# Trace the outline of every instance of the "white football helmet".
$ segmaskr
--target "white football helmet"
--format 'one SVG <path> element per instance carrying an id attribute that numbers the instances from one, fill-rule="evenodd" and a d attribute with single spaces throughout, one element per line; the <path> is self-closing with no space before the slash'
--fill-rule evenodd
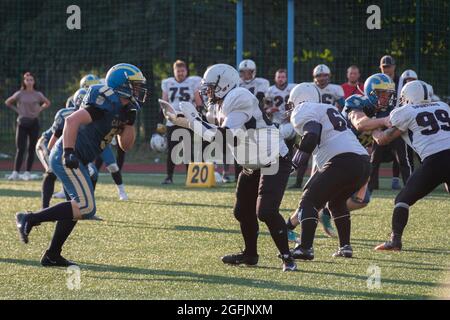
<path id="1" fill-rule="evenodd" d="M 329 67 L 324 64 L 320 64 L 316 66 L 313 71 L 313 77 L 315 77 L 319 75 L 320 74 L 331 74 Z"/>
<path id="2" fill-rule="evenodd" d="M 406 70 L 402 73 L 401 78 L 406 79 L 413 79 L 417 80 L 418 78 L 417 73 L 414 71 L 410 69 L 409 69 L 407 70 Z"/>
<path id="3" fill-rule="evenodd" d="M 320 103 L 320 92 L 314 84 L 305 82 L 297 85 L 291 90 L 289 95 L 288 104 L 293 108 L 297 106 L 303 102 L 307 102 Z"/>
<path id="4" fill-rule="evenodd" d="M 252 78 L 249 80 L 244 81 L 247 82 L 251 82 L 256 76 L 256 65 L 254 61 L 249 59 L 246 59 L 242 61 L 241 62 L 239 65 L 239 72 L 246 70 L 250 70 L 252 74 Z"/>
<path id="5" fill-rule="evenodd" d="M 431 102 L 431 96 L 429 90 L 429 85 L 423 81 L 417 80 L 409 82 L 402 88 L 400 97 L 402 105 L 411 104 L 419 104 L 424 103 Z"/>
<path id="6" fill-rule="evenodd" d="M 224 98 L 227 93 L 238 86 L 239 82 L 239 75 L 235 68 L 229 65 L 225 64 L 215 64 L 208 68 L 204 74 L 201 84 L 201 91 L 203 95 L 208 95 L 208 90 L 212 90 L 214 97 L 208 97 L 213 101 L 211 102 L 216 102 Z"/>
<path id="7" fill-rule="evenodd" d="M 166 137 L 161 135 L 157 133 L 154 133 L 151 138 L 150 143 L 150 145 L 151 149 L 157 152 L 163 153 L 164 152 L 167 150 L 167 141 Z"/>

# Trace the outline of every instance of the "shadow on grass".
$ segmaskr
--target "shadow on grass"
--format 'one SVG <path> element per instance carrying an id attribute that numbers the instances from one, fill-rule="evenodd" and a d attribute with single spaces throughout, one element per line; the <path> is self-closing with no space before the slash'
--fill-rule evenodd
<path id="1" fill-rule="evenodd" d="M 297 285 L 285 284 L 268 280 L 258 280 L 232 276 L 204 274 L 188 271 L 165 270 L 149 269 L 136 267 L 124 266 L 107 265 L 92 263 L 85 263 L 80 265 L 81 270 L 82 269 L 99 273 L 116 273 L 123 276 L 114 277 L 108 276 L 98 276 L 90 274 L 87 277 L 103 280 L 144 281 L 162 281 L 180 283 L 186 282 L 193 283 L 200 283 L 214 285 L 232 285 L 251 288 L 277 290 L 275 291 L 308 294 L 313 294 L 331 298 L 342 297 L 351 298 L 384 299 L 419 299 L 424 297 L 419 295 L 397 294 L 369 291 L 355 291 L 330 289 Z M 347 274 L 345 273 L 312 271 L 309 270 L 291 274 L 292 277 L 301 276 L 302 273 L 314 274 L 328 276 L 333 276 L 338 278 L 359 280 L 364 283 L 367 281 L 367 276 Z M 397 285 L 435 286 L 438 284 L 430 282 L 382 278 L 383 283 L 387 283 Z M 33 267 L 40 266 L 39 262 L 35 261 L 20 259 L 0 258 L 0 263 L 10 264 L 14 264 Z M 258 268 L 273 269 L 277 272 L 281 272 L 279 268 L 267 267 L 262 266 Z M 137 279 L 136 276 L 142 276 Z M 446 286 L 450 287 L 450 283 Z"/>
<path id="2" fill-rule="evenodd" d="M 26 197 L 35 198 L 39 198 L 41 195 L 40 191 L 25 190 L 5 189 L 0 189 L 0 197 L 17 197 L 22 198 Z"/>

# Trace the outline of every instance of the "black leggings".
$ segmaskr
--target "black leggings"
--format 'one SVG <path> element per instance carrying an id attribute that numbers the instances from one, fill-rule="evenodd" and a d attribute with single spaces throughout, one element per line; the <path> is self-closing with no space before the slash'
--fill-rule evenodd
<path id="1" fill-rule="evenodd" d="M 21 168 L 25 152 L 27 148 L 27 142 L 28 144 L 28 149 L 27 158 L 26 171 L 30 171 L 32 167 L 34 161 L 35 155 L 35 149 L 37 141 L 39 137 L 39 122 L 37 118 L 33 122 L 26 126 L 18 124 L 16 131 L 16 148 L 17 148 L 15 160 L 15 165 L 14 170 L 19 172 Z"/>

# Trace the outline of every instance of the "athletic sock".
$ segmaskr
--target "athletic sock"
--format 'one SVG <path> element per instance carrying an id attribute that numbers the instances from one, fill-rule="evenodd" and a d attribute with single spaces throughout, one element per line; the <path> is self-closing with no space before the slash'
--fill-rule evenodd
<path id="1" fill-rule="evenodd" d="M 400 240 L 403 233 L 405 227 L 408 221 L 409 213 L 409 207 L 407 204 L 403 203 L 398 203 L 395 207 L 393 212 L 392 223 L 392 230 L 394 235 Z"/>
<path id="2" fill-rule="evenodd" d="M 55 182 L 56 180 L 56 176 L 52 173 L 45 173 L 45 174 L 42 186 L 42 208 L 48 208 L 54 191 Z"/>
<path id="3" fill-rule="evenodd" d="M 288 254 L 290 253 L 288 241 L 287 228 L 286 224 L 282 216 L 278 212 L 278 214 L 271 216 L 270 219 L 264 221 L 269 229 L 272 238 L 276 246 L 281 254 Z"/>
<path id="4" fill-rule="evenodd" d="M 111 175 L 116 185 L 121 185 L 123 184 L 121 172 L 119 171 L 111 173 Z"/>
<path id="5" fill-rule="evenodd" d="M 334 220 L 336 227 L 339 239 L 340 245 L 340 247 L 342 247 L 350 244 L 351 226 L 350 212 L 347 212 L 342 215 L 335 217 Z"/>
<path id="6" fill-rule="evenodd" d="M 48 252 L 53 255 L 60 255 L 61 251 L 62 251 L 62 247 L 75 226 L 77 222 L 78 221 L 68 220 L 61 220 L 56 223 L 55 231 L 54 232 L 50 245 L 48 249 Z"/>
<path id="7" fill-rule="evenodd" d="M 51 207 L 43 209 L 30 215 L 30 222 L 33 224 L 38 224 L 42 222 L 54 221 L 65 220 L 73 220 L 73 213 L 72 206 L 71 202 L 67 201 L 68 202 L 63 202 L 55 205 Z"/>
<path id="8" fill-rule="evenodd" d="M 244 253 L 250 256 L 257 256 L 257 241 L 259 229 L 258 223 L 256 221 L 256 225 L 253 225 L 253 223 L 245 223 L 241 222 L 240 225 L 241 232 L 244 239 L 245 247 Z"/>

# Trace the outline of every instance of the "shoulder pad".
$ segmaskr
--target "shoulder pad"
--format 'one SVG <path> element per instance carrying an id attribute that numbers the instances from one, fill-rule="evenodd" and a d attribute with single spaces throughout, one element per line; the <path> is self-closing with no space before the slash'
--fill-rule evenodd
<path id="1" fill-rule="evenodd" d="M 232 112 L 241 112 L 245 113 L 250 117 L 251 117 L 255 107 L 259 109 L 258 105 L 259 103 L 256 97 L 248 90 L 244 88 L 235 88 L 228 93 L 223 102 L 222 109 L 223 114 L 226 116 Z"/>
<path id="2" fill-rule="evenodd" d="M 119 103 L 120 101 L 118 97 L 111 88 L 107 86 L 99 84 L 101 85 L 94 85 L 89 87 L 88 91 L 83 100 L 83 105 L 93 105 L 102 108 L 114 103 Z"/>

